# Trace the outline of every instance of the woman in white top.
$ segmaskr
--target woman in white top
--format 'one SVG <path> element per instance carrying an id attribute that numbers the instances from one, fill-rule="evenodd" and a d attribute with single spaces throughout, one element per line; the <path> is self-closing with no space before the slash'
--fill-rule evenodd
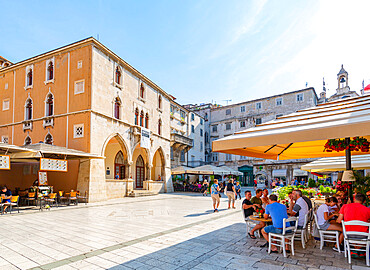
<path id="1" fill-rule="evenodd" d="M 341 225 L 334 220 L 331 221 L 329 220 L 338 214 L 332 213 L 331 215 L 330 212 L 329 207 L 332 207 L 338 203 L 337 199 L 334 197 L 329 197 L 331 198 L 326 198 L 325 203 L 326 204 L 323 204 L 318 208 L 316 213 L 317 217 L 318 225 L 321 230 L 339 231 L 342 232 L 343 230 Z M 344 238 L 342 233 L 341 232 L 339 239 L 339 243 L 342 243 Z M 337 247 L 333 248 L 336 250 Z"/>

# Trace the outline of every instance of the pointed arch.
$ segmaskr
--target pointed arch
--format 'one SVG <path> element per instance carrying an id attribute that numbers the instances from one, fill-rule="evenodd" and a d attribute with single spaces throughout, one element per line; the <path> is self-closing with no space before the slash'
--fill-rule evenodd
<path id="1" fill-rule="evenodd" d="M 118 133 L 114 133 L 110 135 L 109 135 L 103 144 L 101 152 L 101 155 L 104 157 L 107 146 L 111 140 L 113 138 L 117 140 L 121 147 L 123 151 L 123 153 L 127 155 L 127 159 L 130 160 L 132 160 L 132 152 L 128 146 L 128 145 L 121 135 Z"/>
<path id="2" fill-rule="evenodd" d="M 141 81 L 139 94 L 140 98 L 144 99 L 145 97 L 145 88 L 143 83 Z"/>
<path id="3" fill-rule="evenodd" d="M 120 119 L 121 103 L 121 101 L 119 97 L 116 97 L 114 100 L 114 118 L 119 119 Z"/>
<path id="4" fill-rule="evenodd" d="M 161 109 L 162 109 L 162 99 L 161 95 L 159 95 L 158 100 L 158 108 Z"/>
<path id="5" fill-rule="evenodd" d="M 49 144 L 52 145 L 53 143 L 53 137 L 49 131 L 48 133 L 45 137 L 44 142 L 45 144 Z"/>
<path id="6" fill-rule="evenodd" d="M 27 75 L 26 82 L 26 86 L 32 86 L 33 84 L 33 69 L 31 68 L 29 68 L 26 77 Z"/>
<path id="7" fill-rule="evenodd" d="M 162 133 L 162 121 L 160 118 L 158 121 L 158 135 L 161 135 Z"/>
<path id="8" fill-rule="evenodd" d="M 149 126 L 149 115 L 150 114 L 146 113 L 145 118 L 145 128 L 147 128 L 148 130 Z"/>
<path id="9" fill-rule="evenodd" d="M 152 166 L 151 173 L 151 179 L 154 180 L 164 180 L 166 177 L 165 172 L 165 168 L 166 164 L 165 161 L 165 157 L 164 152 L 162 147 L 160 145 L 155 152 L 151 161 Z"/>
<path id="10" fill-rule="evenodd" d="M 54 78 L 54 65 L 53 61 L 51 61 L 48 63 L 47 70 L 47 80 L 53 80 Z"/>
<path id="11" fill-rule="evenodd" d="M 143 109 L 140 114 L 140 126 L 143 127 L 144 125 L 144 114 Z"/>
<path id="12" fill-rule="evenodd" d="M 135 110 L 135 121 L 134 119 L 135 125 L 139 125 L 138 124 L 139 119 L 138 121 L 139 115 L 139 110 L 137 107 Z"/>
<path id="13" fill-rule="evenodd" d="M 121 85 L 122 83 L 122 72 L 119 66 L 117 66 L 115 72 L 115 83 Z"/>
<path id="14" fill-rule="evenodd" d="M 28 97 L 25 103 L 25 120 L 31 120 L 33 116 L 33 102 L 31 98 L 32 97 Z"/>
<path id="15" fill-rule="evenodd" d="M 28 145 L 32 144 L 32 140 L 30 136 L 28 135 L 27 135 L 24 141 L 24 145 Z"/>
<path id="16" fill-rule="evenodd" d="M 45 116 L 50 116 L 54 115 L 54 97 L 52 93 L 50 92 L 49 92 L 46 97 L 45 102 Z"/>

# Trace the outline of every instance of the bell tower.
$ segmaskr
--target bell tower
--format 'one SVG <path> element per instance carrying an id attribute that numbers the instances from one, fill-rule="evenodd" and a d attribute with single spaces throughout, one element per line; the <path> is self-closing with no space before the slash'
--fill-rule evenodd
<path id="1" fill-rule="evenodd" d="M 350 92 L 350 88 L 348 85 L 348 72 L 343 68 L 343 64 L 342 63 L 341 69 L 337 75 L 338 87 L 336 90 L 337 94 L 336 92 L 337 95 L 342 95 L 347 93 Z"/>

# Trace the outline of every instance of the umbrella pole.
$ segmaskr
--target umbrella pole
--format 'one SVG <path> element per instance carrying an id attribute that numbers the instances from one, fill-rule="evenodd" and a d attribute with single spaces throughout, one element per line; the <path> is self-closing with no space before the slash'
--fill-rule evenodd
<path id="1" fill-rule="evenodd" d="M 352 170 L 351 161 L 351 153 L 350 149 L 347 148 L 345 151 L 346 157 L 346 170 Z M 352 182 L 350 182 L 349 185 L 349 189 L 348 194 L 349 198 L 351 201 L 352 202 L 353 197 Z M 344 139 L 347 146 L 349 146 L 350 142 L 350 138 L 348 137 Z"/>

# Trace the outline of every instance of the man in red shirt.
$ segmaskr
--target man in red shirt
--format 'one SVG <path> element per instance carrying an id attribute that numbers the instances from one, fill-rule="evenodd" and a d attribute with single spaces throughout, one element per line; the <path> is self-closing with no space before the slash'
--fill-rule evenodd
<path id="1" fill-rule="evenodd" d="M 338 223 L 341 223 L 342 220 L 346 221 L 357 220 L 361 221 L 368 222 L 370 221 L 370 209 L 363 205 L 363 204 L 366 200 L 366 196 L 363 194 L 359 193 L 357 194 L 356 194 L 354 199 L 354 203 L 347 204 L 343 206 L 340 210 L 338 219 L 337 220 Z M 346 225 L 346 230 L 349 231 L 353 231 L 366 232 L 366 227 L 362 226 L 354 225 Z"/>

